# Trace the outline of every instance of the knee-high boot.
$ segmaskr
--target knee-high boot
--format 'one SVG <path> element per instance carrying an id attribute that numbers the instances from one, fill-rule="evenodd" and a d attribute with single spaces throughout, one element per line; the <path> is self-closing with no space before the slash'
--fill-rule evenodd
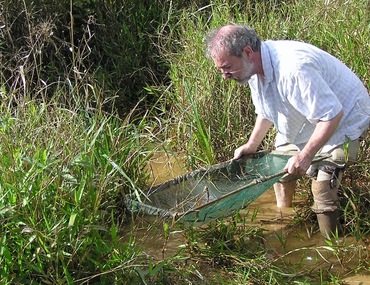
<path id="1" fill-rule="evenodd" d="M 319 181 L 313 180 L 312 183 L 312 190 L 314 202 L 312 209 L 316 214 L 318 221 L 320 231 L 324 237 L 328 237 L 333 236 L 336 232 L 340 233 L 340 226 L 339 219 L 340 213 L 338 208 L 339 204 L 338 197 L 338 190 L 337 186 L 331 187 L 330 180 Z"/>

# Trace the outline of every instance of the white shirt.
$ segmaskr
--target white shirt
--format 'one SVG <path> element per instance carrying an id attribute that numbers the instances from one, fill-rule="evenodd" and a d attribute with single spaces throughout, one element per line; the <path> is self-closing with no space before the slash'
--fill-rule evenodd
<path id="1" fill-rule="evenodd" d="M 365 87 L 357 76 L 343 63 L 328 53 L 309 44 L 292 41 L 266 41 L 262 43 L 261 50 L 262 63 L 265 77 L 263 81 L 258 75 L 254 75 L 249 81 L 252 97 L 256 112 L 273 123 L 278 132 L 276 144 L 287 143 L 304 146 L 311 136 L 318 121 L 327 121 L 333 119 L 342 109 L 344 113 L 337 130 L 322 151 L 328 151 L 349 139 L 354 140 L 360 137 L 363 132 L 370 126 L 370 97 Z"/>

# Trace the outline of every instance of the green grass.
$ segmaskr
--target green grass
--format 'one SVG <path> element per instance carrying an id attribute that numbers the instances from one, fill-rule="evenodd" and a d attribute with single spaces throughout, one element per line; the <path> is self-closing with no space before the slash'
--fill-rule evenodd
<path id="1" fill-rule="evenodd" d="M 179 149 L 185 150 L 192 156 L 190 160 L 193 167 L 209 165 L 215 161 L 223 161 L 232 157 L 235 148 L 246 141 L 254 123 L 253 105 L 250 99 L 248 87 L 242 87 L 228 81 L 224 81 L 212 63 L 205 58 L 203 47 L 203 38 L 209 29 L 229 23 L 246 23 L 254 27 L 263 39 L 290 39 L 308 42 L 323 48 L 346 63 L 363 81 L 370 90 L 368 67 L 370 52 L 368 39 L 370 35 L 367 1 L 331 1 L 327 3 L 323 1 L 247 1 L 246 3 L 222 1 L 212 1 L 210 5 L 201 8 L 197 5 L 172 16 L 177 20 L 171 36 L 182 41 L 170 41 L 165 50 L 164 55 L 170 63 L 171 88 L 168 95 L 174 103 L 170 110 L 175 126 L 173 135 L 179 143 L 174 146 Z M 217 255 L 226 261 L 218 267 L 233 277 L 218 276 L 218 284 L 254 284 L 256 278 L 267 284 L 284 284 L 296 280 L 302 284 L 340 284 L 341 275 L 335 275 L 318 267 L 314 270 L 306 270 L 303 264 L 288 268 L 283 259 L 269 261 L 263 260 L 263 254 L 245 261 L 248 256 L 241 248 L 251 246 L 247 243 L 225 254 L 225 245 L 233 241 L 235 237 L 229 237 L 225 241 L 219 228 L 212 225 L 205 231 L 212 237 L 206 237 L 195 230 L 189 237 L 189 252 L 199 251 L 202 259 L 217 265 Z M 335 247 L 339 263 L 344 262 L 338 253 L 347 251 L 355 255 L 364 256 L 357 268 L 366 268 L 367 256 L 361 242 L 367 242 L 369 233 L 367 223 L 370 184 L 368 180 L 370 151 L 368 142 L 369 134 L 361 146 L 359 163 L 348 168 L 343 182 L 341 203 L 344 213 L 344 220 L 349 236 L 354 236 L 360 245 Z M 309 207 L 313 198 L 309 198 L 307 205 L 297 213 L 293 227 L 314 222 L 311 231 L 315 231 L 315 221 Z M 272 147 L 274 137 L 272 132 L 263 143 L 263 148 Z M 283 236 L 277 236 L 283 246 L 288 242 Z M 220 241 L 210 245 L 209 240 Z M 233 263 L 233 259 L 246 262 Z M 203 243 L 208 245 L 199 248 Z M 267 264 L 266 268 L 260 265 Z M 330 250 L 331 244 L 326 249 Z M 178 127 L 180 121 L 182 126 Z"/>
<path id="2" fill-rule="evenodd" d="M 6 25 L 7 37 L 0 40 L 1 51 L 7 50 L 1 76 L 0 107 L 0 283 L 5 284 L 287 284 L 340 284 L 341 276 L 325 269 L 330 266 L 322 259 L 324 267 L 305 269 L 303 264 L 288 264 L 284 257 L 307 249 L 301 248 L 285 252 L 282 257 L 270 258 L 263 245 L 263 229 L 250 226 L 250 220 L 236 215 L 229 221 L 218 221 L 202 229 L 182 229 L 186 242 L 175 256 L 160 261 L 144 253 L 127 225 L 134 220 L 124 207 L 123 194 L 134 193 L 139 197 L 149 178 L 145 170 L 148 160 L 157 151 L 176 153 L 181 150 L 187 154 L 189 169 L 212 164 L 232 157 L 234 149 L 246 140 L 254 123 L 254 112 L 248 88 L 223 80 L 211 62 L 204 57 L 203 37 L 209 29 L 231 22 L 253 25 L 263 39 L 293 39 L 307 41 L 327 50 L 350 66 L 369 87 L 370 30 L 368 1 L 299 1 L 227 1 L 215 0 L 206 5 L 201 0 L 188 3 L 165 3 L 166 11 L 151 28 L 152 47 L 146 49 L 147 38 L 138 38 L 139 48 L 146 51 L 156 46 L 161 53 L 160 63 L 169 67 L 166 85 L 148 86 L 144 89 L 153 104 L 149 105 L 141 92 L 127 95 L 128 90 L 124 89 L 125 97 L 138 100 L 124 113 L 114 109 L 122 82 L 113 88 L 114 78 L 135 76 L 135 68 L 129 75 L 121 65 L 130 59 L 116 46 L 98 47 L 112 54 L 119 50 L 110 60 L 126 58 L 107 69 L 93 69 L 89 60 L 91 43 L 87 30 L 76 32 L 85 36 L 73 39 L 77 46 L 71 62 L 63 62 L 63 54 L 53 38 L 45 42 L 37 41 L 27 47 L 31 55 L 24 63 L 24 74 L 15 72 L 21 64 L 18 48 L 12 56 L 6 48 L 4 39 L 13 40 L 15 49 L 34 37 L 37 24 L 29 15 L 41 15 L 31 9 L 21 14 L 22 23 L 14 22 L 13 29 Z M 370 146 L 368 134 L 361 146 L 360 161 L 348 168 L 343 182 L 341 202 L 349 235 L 355 238 L 357 244 L 338 244 L 332 241 L 323 246 L 311 246 L 310 250 L 332 252 L 336 262 L 346 266 L 351 258 L 358 258 L 357 268 L 343 267 L 345 272 L 368 271 L 368 222 L 370 198 L 369 169 Z M 293 227 L 313 223 L 308 205 L 295 217 Z M 62 79 L 44 84 L 46 70 L 43 65 L 52 52 L 56 56 L 50 63 L 51 71 Z M 139 10 L 137 19 L 140 29 L 148 24 Z M 173 228 L 163 224 L 158 226 L 168 238 Z M 271 147 L 274 137 L 273 132 L 263 143 L 263 148 Z M 17 40 L 12 33 L 19 30 L 30 31 Z M 280 244 L 286 246 L 289 241 L 277 234 Z M 73 67 L 86 68 L 86 73 L 76 73 Z M 43 53 L 33 53 L 44 48 Z M 13 81 L 15 89 L 9 89 Z M 113 33 L 119 35 L 119 29 Z"/>
<path id="3" fill-rule="evenodd" d="M 146 178 L 144 168 L 146 159 L 145 154 L 151 138 L 142 132 L 146 127 L 145 118 L 139 120 L 127 118 L 123 120 L 95 111 L 72 110 L 51 102 L 47 103 L 27 99 L 14 110 L 8 108 L 5 101 L 0 107 L 2 112 L 0 135 L 2 143 L 0 149 L 1 156 L 0 205 L 1 228 L 0 257 L 0 280 L 5 283 L 20 283 L 71 284 L 77 280 L 93 279 L 93 275 L 103 284 L 115 278 L 123 278 L 138 250 L 131 244 L 126 244 L 120 241 L 120 228 L 125 219 L 122 192 L 140 192 L 140 185 Z"/>
<path id="4" fill-rule="evenodd" d="M 172 37 L 181 38 L 180 42 L 170 40 L 164 53 L 170 63 L 171 68 L 170 73 L 172 85 L 169 96 L 175 104 L 172 110 L 176 122 L 182 120 L 184 127 L 176 132 L 179 141 L 189 141 L 185 138 L 194 133 L 195 139 L 180 146 L 199 156 L 199 152 L 207 154 L 213 152 L 218 160 L 229 158 L 233 155 L 233 150 L 245 141 L 254 123 L 253 105 L 250 99 L 248 87 L 242 87 L 228 81 L 224 81 L 212 62 L 205 58 L 203 38 L 209 29 L 229 23 L 246 23 L 254 27 L 263 39 L 290 39 L 304 41 L 314 44 L 326 50 L 346 63 L 363 81 L 369 89 L 368 63 L 370 46 L 367 39 L 370 35 L 366 11 L 367 1 L 331 1 L 329 5 L 321 1 L 289 1 L 278 4 L 274 1 L 251 1 L 244 5 L 238 2 L 232 4 L 226 1 L 214 1 L 209 5 L 204 7 L 184 10 L 179 16 L 173 15 L 177 21 L 175 26 L 177 33 Z M 264 148 L 270 147 L 274 137 L 273 133 L 265 143 Z M 203 122 L 201 127 L 193 127 L 191 121 Z M 204 136 L 205 130 L 209 130 L 209 134 Z M 188 119 L 189 112 L 193 117 Z M 357 4 L 364 8 L 359 9 Z M 208 162 L 213 161 L 208 158 Z"/>

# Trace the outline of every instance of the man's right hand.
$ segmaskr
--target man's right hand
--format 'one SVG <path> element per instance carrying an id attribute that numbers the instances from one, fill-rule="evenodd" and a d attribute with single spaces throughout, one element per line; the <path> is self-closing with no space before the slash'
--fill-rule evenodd
<path id="1" fill-rule="evenodd" d="M 238 159 L 244 155 L 248 154 L 252 154 L 256 152 L 257 150 L 257 148 L 253 146 L 252 146 L 248 143 L 245 144 L 237 148 L 234 152 L 234 156 L 233 160 Z"/>
<path id="2" fill-rule="evenodd" d="M 252 132 L 246 144 L 243 145 L 237 148 L 234 152 L 234 159 L 237 159 L 246 154 L 251 154 L 256 153 L 256 151 L 272 125 L 272 122 L 271 122 L 260 115 L 258 115 L 256 119 L 256 122 Z"/>

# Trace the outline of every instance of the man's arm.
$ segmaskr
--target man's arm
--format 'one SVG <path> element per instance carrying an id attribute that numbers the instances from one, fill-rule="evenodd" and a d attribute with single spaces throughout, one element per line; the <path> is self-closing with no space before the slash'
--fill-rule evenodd
<path id="1" fill-rule="evenodd" d="M 234 155 L 234 159 L 239 159 L 242 155 L 250 153 L 255 153 L 257 150 L 262 141 L 271 127 L 273 123 L 260 115 L 258 115 L 256 119 L 256 122 L 252 132 L 249 138 L 247 143 L 241 146 L 235 150 Z"/>
<path id="2" fill-rule="evenodd" d="M 309 140 L 303 149 L 296 155 L 289 159 L 287 164 L 284 169 L 288 171 L 288 173 L 295 175 L 304 175 L 309 167 L 313 159 L 316 154 L 326 143 L 332 136 L 335 132 L 343 115 L 343 111 L 340 111 L 334 118 L 328 121 L 319 121 L 316 126 L 314 131 Z"/>

